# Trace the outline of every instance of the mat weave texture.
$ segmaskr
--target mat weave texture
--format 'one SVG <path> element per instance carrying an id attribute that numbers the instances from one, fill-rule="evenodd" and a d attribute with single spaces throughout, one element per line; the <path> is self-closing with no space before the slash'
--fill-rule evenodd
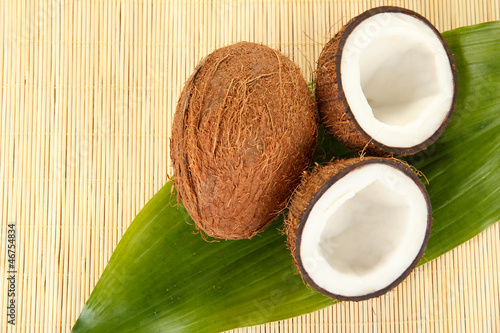
<path id="1" fill-rule="evenodd" d="M 306 79 L 310 80 L 323 45 L 352 17 L 369 8 L 381 5 L 395 5 L 415 10 L 429 19 L 441 31 L 500 18 L 499 0 L 354 1 L 318 0 L 280 1 L 276 0 L 162 1 L 130 0 L 121 1 L 5 0 L 0 3 L 0 222 L 0 332 L 69 332 L 121 237 L 136 214 L 167 180 L 167 174 L 171 173 L 168 140 L 173 113 L 182 85 L 200 59 L 218 47 L 244 40 L 262 43 L 282 51 L 300 66 Z M 280 322 L 232 331 L 235 332 L 500 332 L 500 227 L 497 223 L 467 243 L 416 270 L 395 290 L 377 299 L 356 303 L 342 303 L 311 314 Z M 7 325 L 7 236 L 10 223 L 16 231 L 17 317 L 15 326 Z"/>

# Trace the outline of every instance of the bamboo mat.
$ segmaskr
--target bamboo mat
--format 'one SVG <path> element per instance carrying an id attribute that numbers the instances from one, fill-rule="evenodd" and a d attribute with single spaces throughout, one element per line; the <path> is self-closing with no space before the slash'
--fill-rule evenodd
<path id="1" fill-rule="evenodd" d="M 154 2 L 143 0 L 108 1 L 37 1 L 5 0 L 0 3 L 0 106 L 0 201 L 1 235 L 0 326 L 2 332 L 69 332 L 122 235 L 140 209 L 167 180 L 167 173 L 171 172 L 168 143 L 172 114 L 182 85 L 201 58 L 218 47 L 242 40 L 264 43 L 289 55 L 303 70 L 304 77 L 309 80 L 323 45 L 351 17 L 371 7 L 382 5 L 396 5 L 413 9 L 427 17 L 441 31 L 500 18 L 499 0 L 371 1 L 300 0 L 292 1 L 266 0 L 199 0 Z M 438 259 L 419 268 L 397 289 L 378 299 L 357 303 L 342 303 L 312 314 L 280 322 L 238 330 L 233 332 L 500 332 L 500 227 L 497 223 L 470 241 Z M 10 223 L 16 231 L 17 306 L 15 327 L 6 324 L 7 294 L 7 236 Z"/>

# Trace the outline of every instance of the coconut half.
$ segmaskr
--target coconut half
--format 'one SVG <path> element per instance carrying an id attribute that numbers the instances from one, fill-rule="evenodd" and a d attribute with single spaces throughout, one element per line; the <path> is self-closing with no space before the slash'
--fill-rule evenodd
<path id="1" fill-rule="evenodd" d="M 299 271 L 306 282 L 320 292 L 335 299 L 359 301 L 382 295 L 403 281 L 417 264 L 423 255 L 429 237 L 432 217 L 430 200 L 424 185 L 408 166 L 401 162 L 383 158 L 370 158 L 362 160 L 356 158 L 338 161 L 315 169 L 311 174 L 305 178 L 295 194 L 291 204 L 286 225 L 289 246 Z"/>
<path id="2" fill-rule="evenodd" d="M 455 107 L 458 89 L 456 67 L 450 49 L 438 31 L 427 19 L 412 11 L 397 7 L 379 7 L 367 11 L 349 21 L 324 48 L 318 62 L 318 73 L 316 91 L 319 110 L 327 128 L 335 137 L 349 148 L 359 151 L 364 149 L 371 154 L 382 155 L 406 155 L 415 153 L 427 147 L 437 139 L 448 123 Z"/>

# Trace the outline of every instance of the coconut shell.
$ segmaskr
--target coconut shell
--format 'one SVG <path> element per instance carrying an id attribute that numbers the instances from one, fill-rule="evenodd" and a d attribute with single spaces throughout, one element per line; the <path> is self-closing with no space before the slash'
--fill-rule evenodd
<path id="1" fill-rule="evenodd" d="M 442 134 L 450 120 L 455 107 L 458 90 L 456 65 L 449 47 L 435 27 L 425 18 L 416 12 L 404 8 L 389 6 L 383 6 L 371 9 L 353 18 L 326 44 L 321 53 L 317 63 L 316 98 L 321 121 L 325 126 L 328 132 L 349 149 L 359 152 L 365 152 L 369 155 L 386 157 L 395 156 L 411 155 L 426 148 L 435 141 Z M 451 108 L 439 129 L 429 138 L 420 144 L 412 147 L 390 147 L 376 141 L 367 134 L 357 122 L 350 108 L 345 96 L 340 78 L 340 65 L 344 46 L 349 35 L 361 22 L 370 17 L 385 12 L 402 13 L 416 18 L 422 21 L 432 29 L 440 40 L 447 53 L 451 64 L 455 91 Z"/>
<path id="2" fill-rule="evenodd" d="M 333 161 L 325 165 L 317 166 L 308 174 L 303 177 L 301 183 L 294 193 L 289 205 L 289 209 L 287 217 L 285 221 L 285 230 L 287 237 L 287 244 L 298 272 L 306 283 L 320 292 L 336 300 L 355 301 L 360 301 L 383 295 L 395 287 L 404 280 L 417 265 L 425 251 L 430 234 L 432 219 L 432 213 L 430 199 L 424 186 L 418 177 L 418 173 L 411 169 L 409 165 L 399 160 L 390 158 L 366 157 L 362 158 L 353 158 Z M 314 282 L 308 275 L 300 261 L 298 248 L 300 247 L 301 233 L 310 211 L 321 195 L 337 181 L 355 169 L 370 163 L 379 163 L 381 162 L 391 165 L 411 177 L 424 193 L 428 208 L 427 229 L 423 244 L 418 254 L 409 267 L 394 281 L 388 286 L 374 293 L 361 296 L 354 296 L 348 297 L 341 295 L 332 294 L 318 286 Z"/>
<path id="3" fill-rule="evenodd" d="M 211 237 L 227 239 L 239 239 L 250 238 L 277 217 L 286 204 L 304 172 L 310 165 L 316 144 L 318 120 L 316 106 L 299 68 L 283 54 L 266 46 L 254 43 L 242 42 L 217 50 L 202 60 L 186 83 L 178 101 L 173 123 L 170 145 L 174 172 L 174 184 L 185 207 L 199 229 Z"/>

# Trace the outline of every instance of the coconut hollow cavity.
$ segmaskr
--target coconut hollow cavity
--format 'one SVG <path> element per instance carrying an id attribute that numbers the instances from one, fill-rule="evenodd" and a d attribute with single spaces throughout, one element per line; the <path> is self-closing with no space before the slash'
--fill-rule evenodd
<path id="1" fill-rule="evenodd" d="M 397 7 L 379 7 L 367 11 L 349 21 L 324 48 L 318 62 L 318 70 L 316 92 L 320 114 L 329 132 L 350 149 L 359 151 L 365 149 L 368 153 L 378 155 L 405 155 L 412 154 L 424 149 L 434 142 L 444 130 L 454 111 L 458 89 L 456 67 L 450 49 L 438 31 L 427 19 L 412 11 Z"/>
<path id="2" fill-rule="evenodd" d="M 290 207 L 286 225 L 289 246 L 299 271 L 306 282 L 321 293 L 338 300 L 358 301 L 380 296 L 393 288 L 405 279 L 421 258 L 425 250 L 429 236 L 432 218 L 431 206 L 428 194 L 423 184 L 408 166 L 399 161 L 383 158 L 366 158 L 362 160 L 354 158 L 334 162 L 327 165 L 318 167 L 309 175 L 305 177 L 294 195 Z"/>
<path id="3" fill-rule="evenodd" d="M 174 173 L 174 184 L 186 209 L 198 227 L 209 236 L 224 239 L 237 239 L 250 238 L 276 218 L 286 204 L 305 170 L 309 168 L 316 145 L 318 118 L 316 107 L 300 69 L 289 59 L 279 52 L 261 44 L 242 42 L 216 50 L 202 60 L 186 83 L 180 97 L 174 117 L 170 144 Z"/>

